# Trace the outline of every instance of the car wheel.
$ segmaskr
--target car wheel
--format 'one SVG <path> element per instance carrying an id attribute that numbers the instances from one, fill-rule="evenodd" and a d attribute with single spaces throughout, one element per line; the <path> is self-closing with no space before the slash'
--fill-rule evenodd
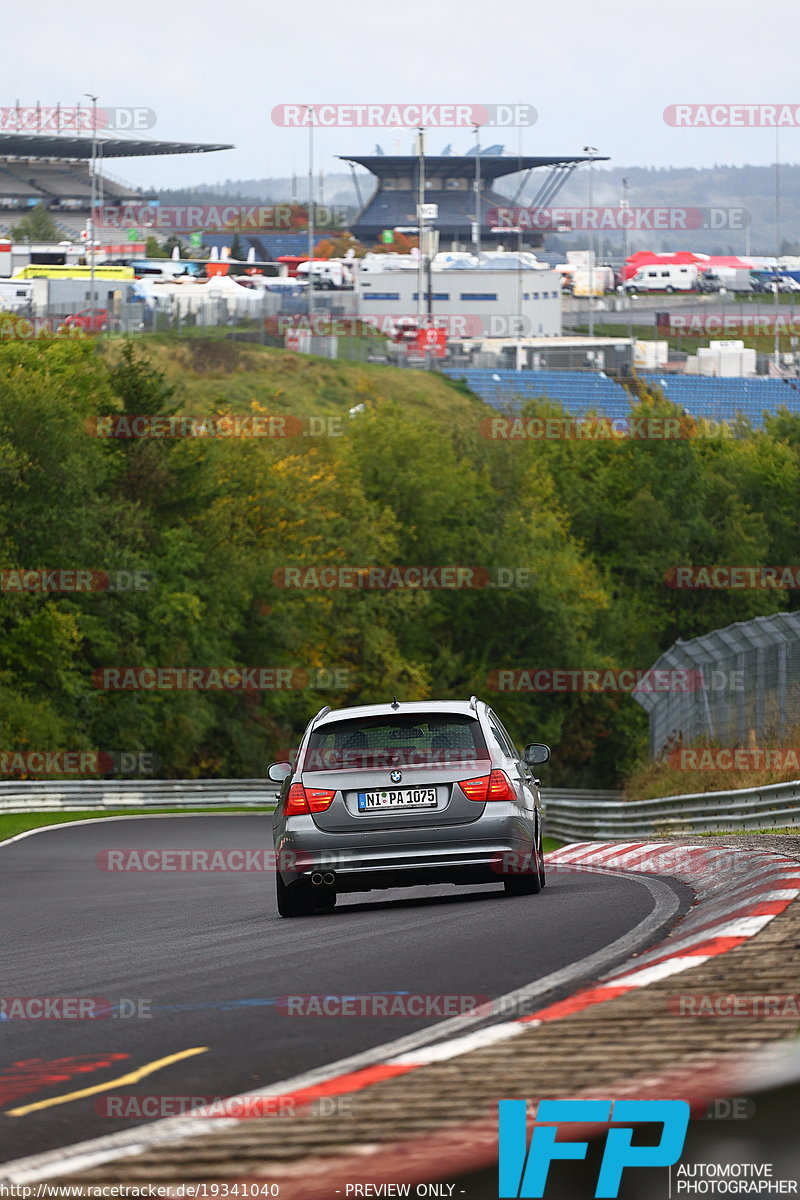
<path id="1" fill-rule="evenodd" d="M 542 840 L 541 829 L 539 835 L 538 852 L 537 856 L 539 872 L 538 870 L 539 877 L 540 891 L 546 886 L 546 872 L 544 856 L 542 845 Z"/>
<path id="2" fill-rule="evenodd" d="M 301 879 L 288 885 L 284 884 L 279 872 L 276 872 L 276 895 L 278 912 L 282 917 L 289 918 L 309 916 L 313 915 L 315 908 L 314 896 L 311 886 L 307 880 Z"/>
<path id="3" fill-rule="evenodd" d="M 666 293 L 671 294 L 674 292 L 674 288 L 672 286 L 668 286 L 664 289 Z"/>
<path id="4" fill-rule="evenodd" d="M 538 894 L 543 887 L 542 876 L 543 868 L 539 854 L 535 847 L 531 854 L 530 870 L 507 876 L 504 880 L 504 889 L 507 896 L 524 896 Z"/>

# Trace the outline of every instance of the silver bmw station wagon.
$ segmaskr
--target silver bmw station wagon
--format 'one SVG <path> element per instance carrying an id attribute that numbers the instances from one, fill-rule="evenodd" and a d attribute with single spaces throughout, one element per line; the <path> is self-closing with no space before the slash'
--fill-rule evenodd
<path id="1" fill-rule="evenodd" d="M 469 700 L 382 704 L 339 709 L 323 708 L 307 726 L 294 762 L 276 762 L 269 767 L 268 778 L 282 785 L 273 820 L 278 911 L 282 917 L 303 917 L 334 905 L 338 893 L 445 883 L 464 885 L 502 883 L 506 893 L 515 896 L 537 894 L 545 884 L 539 782 L 532 769 L 550 758 L 548 746 L 532 742 L 521 756 L 500 721 L 486 704 L 474 696 Z"/>

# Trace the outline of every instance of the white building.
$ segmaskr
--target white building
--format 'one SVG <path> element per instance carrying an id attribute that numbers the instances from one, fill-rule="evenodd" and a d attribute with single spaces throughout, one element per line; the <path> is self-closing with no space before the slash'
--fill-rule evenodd
<path id="1" fill-rule="evenodd" d="M 559 275 L 542 264 L 532 254 L 497 251 L 480 255 L 444 253 L 433 257 L 430 269 L 430 285 L 425 278 L 422 285 L 422 310 L 427 319 L 429 292 L 432 323 L 456 338 L 483 337 L 558 337 L 562 328 L 561 280 Z M 368 255 L 361 260 L 355 279 L 357 315 L 385 330 L 395 318 L 415 319 L 419 312 L 419 260 L 417 255 Z"/>

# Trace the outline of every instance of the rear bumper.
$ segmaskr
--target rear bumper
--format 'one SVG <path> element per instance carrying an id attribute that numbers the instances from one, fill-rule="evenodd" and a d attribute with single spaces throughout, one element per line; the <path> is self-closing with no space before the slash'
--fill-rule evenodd
<path id="1" fill-rule="evenodd" d="M 296 820 L 306 826 L 300 830 L 286 827 L 275 842 L 284 862 L 297 853 L 298 867 L 294 870 L 279 870 L 286 885 L 317 871 L 333 871 L 336 878 L 335 889 L 342 892 L 443 883 L 459 884 L 501 882 L 504 875 L 523 871 L 529 862 L 535 837 L 535 822 L 522 819 L 519 811 L 509 807 L 507 813 L 492 815 L 492 829 L 481 828 L 483 821 L 472 826 L 438 827 L 435 839 L 424 838 L 418 830 L 413 841 L 404 830 L 402 840 L 379 833 L 364 834 L 355 845 L 352 836 L 323 834 L 303 817 Z"/>

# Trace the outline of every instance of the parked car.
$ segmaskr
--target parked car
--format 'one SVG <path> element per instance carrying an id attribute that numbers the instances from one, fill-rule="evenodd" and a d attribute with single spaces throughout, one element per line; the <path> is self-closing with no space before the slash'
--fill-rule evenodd
<path id="1" fill-rule="evenodd" d="M 723 285 L 719 276 L 710 271 L 699 273 L 697 281 L 697 291 L 703 293 L 718 293 L 721 289 Z"/>
<path id="2" fill-rule="evenodd" d="M 754 292 L 770 294 L 774 294 L 775 272 L 768 272 L 751 273 L 751 287 Z M 778 274 L 778 293 L 792 293 L 800 291 L 800 283 L 791 276 Z"/>
<path id="3" fill-rule="evenodd" d="M 531 742 L 521 755 L 489 705 L 473 696 L 469 701 L 434 701 L 369 705 L 338 710 L 323 708 L 307 726 L 294 762 L 276 762 L 268 768 L 268 778 L 282 785 L 273 820 L 278 911 L 282 917 L 303 917 L 334 904 L 339 893 L 443 883 L 459 885 L 502 883 L 507 894 L 517 896 L 538 893 L 546 882 L 542 845 L 542 811 L 536 767 L 550 759 L 548 746 Z"/>
<path id="4" fill-rule="evenodd" d="M 111 322 L 111 316 L 106 308 L 88 308 L 71 314 L 66 317 L 58 329 L 78 329 L 88 333 L 95 333 L 104 332 L 108 329 Z"/>

